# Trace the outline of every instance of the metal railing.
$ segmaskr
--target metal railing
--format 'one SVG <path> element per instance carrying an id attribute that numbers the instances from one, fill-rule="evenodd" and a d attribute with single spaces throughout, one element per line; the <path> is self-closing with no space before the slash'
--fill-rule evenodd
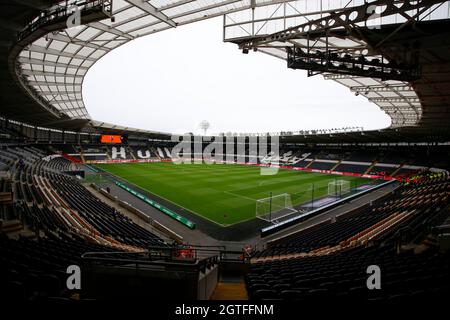
<path id="1" fill-rule="evenodd" d="M 91 11 L 96 11 L 101 9 L 105 14 L 111 17 L 112 15 L 112 0 L 79 0 L 68 3 L 69 2 L 64 2 L 64 5 L 58 5 L 48 10 L 43 11 L 29 23 L 27 25 L 18 35 L 18 41 L 20 41 L 24 38 L 38 29 L 43 26 L 51 23 L 55 21 L 66 20 L 74 13 L 74 8 L 77 8 L 81 13 Z"/>
<path id="2" fill-rule="evenodd" d="M 129 267 L 141 268 L 145 266 L 150 267 L 163 267 L 173 269 L 204 271 L 209 268 L 220 263 L 227 262 L 233 262 L 245 264 L 250 262 L 250 256 L 244 250 L 240 251 L 232 251 L 226 250 L 224 246 L 200 246 L 178 245 L 176 246 L 152 246 L 142 252 L 90 252 L 84 253 L 81 257 L 83 262 L 88 265 L 128 266 Z"/>

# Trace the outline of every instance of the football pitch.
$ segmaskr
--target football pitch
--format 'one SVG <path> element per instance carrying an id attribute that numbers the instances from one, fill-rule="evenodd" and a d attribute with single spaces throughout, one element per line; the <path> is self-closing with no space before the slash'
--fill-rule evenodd
<path id="1" fill-rule="evenodd" d="M 175 164 L 167 162 L 163 163 L 136 163 L 106 164 L 96 165 L 100 168 L 176 205 L 218 224 L 225 226 L 256 218 L 256 203 L 258 199 L 268 198 L 271 192 L 273 197 L 282 194 L 288 194 L 293 207 L 311 200 L 313 195 L 315 200 L 328 194 L 328 183 L 337 180 L 348 180 L 352 188 L 362 185 L 374 183 L 369 179 L 356 177 L 340 176 L 281 169 L 274 175 L 261 175 L 260 167 L 228 164 Z"/>

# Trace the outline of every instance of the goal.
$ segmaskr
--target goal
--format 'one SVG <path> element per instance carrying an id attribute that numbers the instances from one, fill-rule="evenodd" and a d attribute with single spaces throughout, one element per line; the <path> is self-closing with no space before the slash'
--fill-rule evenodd
<path id="1" fill-rule="evenodd" d="M 292 214 L 298 211 L 293 207 L 290 195 L 286 193 L 282 194 L 276 195 L 269 197 L 256 200 L 256 217 L 266 221 L 273 222 Z"/>
<path id="2" fill-rule="evenodd" d="M 330 196 L 339 197 L 348 193 L 350 193 L 350 182 L 346 180 L 336 180 L 328 183 L 328 195 Z"/>

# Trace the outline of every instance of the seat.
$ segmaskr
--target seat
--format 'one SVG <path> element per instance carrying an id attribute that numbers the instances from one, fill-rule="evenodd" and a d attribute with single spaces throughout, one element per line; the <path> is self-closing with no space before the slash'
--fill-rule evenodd
<path id="1" fill-rule="evenodd" d="M 275 299 L 279 298 L 277 292 L 273 290 L 263 289 L 262 290 L 258 290 L 253 293 L 253 298 L 256 300 L 266 300 Z"/>
<path id="2" fill-rule="evenodd" d="M 292 287 L 288 284 L 280 283 L 276 284 L 272 287 L 272 289 L 277 291 L 280 292 L 284 290 L 288 290 Z"/>
<path id="3" fill-rule="evenodd" d="M 282 290 L 280 294 L 281 299 L 286 300 L 299 300 L 303 298 L 303 295 L 301 291 L 297 290 Z"/>

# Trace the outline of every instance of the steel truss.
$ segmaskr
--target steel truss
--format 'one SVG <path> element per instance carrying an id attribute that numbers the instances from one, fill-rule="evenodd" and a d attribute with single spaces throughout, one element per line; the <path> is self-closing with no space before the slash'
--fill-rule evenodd
<path id="1" fill-rule="evenodd" d="M 280 7 L 275 8 L 269 19 L 282 19 L 284 25 L 296 18 L 300 18 L 305 22 L 268 34 L 261 34 L 261 28 L 251 28 L 247 28 L 240 37 L 230 37 L 226 40 L 237 44 L 243 52 L 257 51 L 269 54 L 286 60 L 289 68 L 306 70 L 309 77 L 320 74 L 327 79 L 334 80 L 350 88 L 356 95 L 360 94 L 367 97 L 369 101 L 375 103 L 391 117 L 393 127 L 417 124 L 422 116 L 421 102 L 409 83 L 421 77 L 421 69 L 416 57 L 412 55 L 398 59 L 389 50 L 390 40 L 404 28 L 427 18 L 437 9 L 449 1 L 429 0 L 412 1 L 388 0 L 374 0 L 357 6 L 319 11 L 312 11 L 309 15 L 299 12 L 283 15 L 274 14 Z M 229 34 L 228 29 L 235 29 L 255 24 L 256 20 L 238 20 L 233 17 L 224 20 L 224 34 Z M 387 29 L 382 22 L 390 20 L 394 26 Z M 445 19 L 450 17 L 446 14 Z"/>
<path id="2" fill-rule="evenodd" d="M 437 0 L 401 1 L 378 0 L 356 7 L 348 8 L 327 13 L 326 16 L 267 36 L 260 36 L 250 37 L 246 40 L 240 39 L 239 46 L 245 53 L 252 49 L 257 51 L 260 46 L 268 46 L 272 43 L 286 43 L 285 48 L 287 52 L 287 62 L 289 68 L 307 70 L 309 76 L 320 74 L 325 72 L 329 73 L 350 75 L 381 79 L 382 80 L 412 81 L 420 78 L 420 70 L 417 61 L 412 60 L 407 63 L 398 63 L 394 60 L 388 61 L 383 54 L 382 45 L 405 26 L 421 19 L 423 14 L 433 6 L 446 2 Z M 396 30 L 374 45 L 366 41 L 362 29 L 370 30 L 374 28 L 369 21 L 401 14 L 406 20 Z M 360 44 L 364 41 L 364 48 L 360 45 L 353 48 L 335 46 L 329 38 L 349 38 Z"/>

